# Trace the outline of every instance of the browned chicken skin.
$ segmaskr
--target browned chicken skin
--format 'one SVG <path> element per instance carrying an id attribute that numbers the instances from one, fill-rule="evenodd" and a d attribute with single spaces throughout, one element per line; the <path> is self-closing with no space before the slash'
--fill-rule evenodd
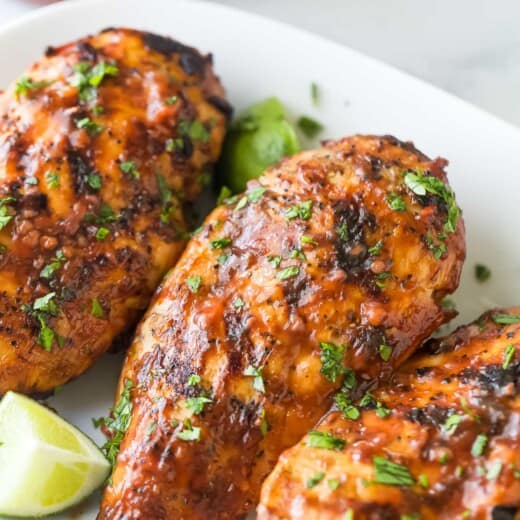
<path id="1" fill-rule="evenodd" d="M 258 181 L 250 183 L 246 194 L 227 201 L 208 217 L 163 285 L 139 328 L 122 373 L 120 390 L 131 396 L 132 416 L 99 517 L 103 519 L 151 518 L 156 519 L 238 519 L 256 506 L 262 480 L 270 473 L 282 451 L 297 442 L 329 408 L 350 367 L 359 381 L 376 379 L 409 356 L 420 343 L 451 315 L 440 306 L 441 298 L 456 289 L 465 252 L 462 222 L 446 184 L 443 160 L 431 161 L 412 147 L 391 137 L 360 136 L 326 144 L 322 149 L 301 153 L 268 170 Z M 409 181 L 425 178 L 443 188 L 442 195 L 417 194 L 405 184 L 405 172 Z M 345 383 L 341 394 L 344 403 L 350 399 Z"/>
<path id="2" fill-rule="evenodd" d="M 338 411 L 329 412 L 317 429 L 284 454 L 263 486 L 259 515 L 260 520 L 410 519 L 433 520 L 472 519 L 514 520 L 520 513 L 520 308 L 491 311 L 472 324 L 461 328 L 447 338 L 429 341 L 426 353 L 414 357 L 397 372 L 390 382 L 366 397 L 364 409 L 358 420 L 345 420 Z M 315 444 L 326 441 L 324 434 L 333 436 L 324 447 Z"/>
<path id="3" fill-rule="evenodd" d="M 46 392 L 82 373 L 112 344 L 114 338 L 134 325 L 161 278 L 182 251 L 185 226 L 181 202 L 195 198 L 218 156 L 229 114 L 219 81 L 212 72 L 210 59 L 173 40 L 132 30 L 115 29 L 57 48 L 49 48 L 44 58 L 31 67 L 21 79 L 0 96 L 0 395 L 11 389 L 22 392 Z"/>

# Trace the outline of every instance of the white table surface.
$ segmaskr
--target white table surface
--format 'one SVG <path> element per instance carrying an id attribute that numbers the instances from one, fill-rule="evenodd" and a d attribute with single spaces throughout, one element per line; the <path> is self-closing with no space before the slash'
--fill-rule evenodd
<path id="1" fill-rule="evenodd" d="M 395 66 L 442 88 L 520 127 L 520 2 L 516 0 L 391 0 L 313 0 L 214 0 L 287 22 L 335 40 Z M 49 2 L 49 0 L 0 0 L 0 25 Z"/>

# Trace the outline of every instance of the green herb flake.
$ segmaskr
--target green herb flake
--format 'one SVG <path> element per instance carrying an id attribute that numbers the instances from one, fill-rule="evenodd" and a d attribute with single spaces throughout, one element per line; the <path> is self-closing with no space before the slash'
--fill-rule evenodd
<path id="1" fill-rule="evenodd" d="M 520 315 L 498 314 L 493 314 L 492 317 L 493 322 L 500 325 L 506 325 L 520 323 Z"/>
<path id="2" fill-rule="evenodd" d="M 400 516 L 400 520 L 420 520 L 420 514 L 418 513 L 412 513 L 410 514 L 403 514 Z"/>
<path id="3" fill-rule="evenodd" d="M 249 191 L 246 196 L 249 202 L 256 203 L 261 199 L 266 190 L 267 189 L 262 186 L 257 186 Z"/>
<path id="4" fill-rule="evenodd" d="M 338 235 L 342 241 L 347 242 L 349 239 L 348 228 L 347 224 L 343 223 L 335 229 Z"/>
<path id="5" fill-rule="evenodd" d="M 482 283 L 488 280 L 491 276 L 491 271 L 486 265 L 482 264 L 476 264 L 474 268 L 475 279 L 476 278 L 478 282 Z"/>
<path id="6" fill-rule="evenodd" d="M 329 433 L 313 430 L 308 433 L 307 438 L 307 445 L 311 447 L 321 448 L 331 450 L 341 450 L 345 447 L 346 441 L 340 438 L 338 438 Z"/>
<path id="7" fill-rule="evenodd" d="M 487 471 L 486 476 L 488 480 L 494 480 L 498 478 L 502 470 L 502 463 L 500 460 L 496 460 L 491 463 L 491 465 Z"/>
<path id="8" fill-rule="evenodd" d="M 427 476 L 428 475 L 422 474 L 420 476 L 419 474 L 418 481 L 419 485 L 424 488 L 428 488 L 429 486 L 429 480 Z"/>
<path id="9" fill-rule="evenodd" d="M 104 316 L 104 311 L 98 299 L 94 298 L 92 301 L 91 311 L 91 315 L 97 318 L 103 318 Z"/>
<path id="10" fill-rule="evenodd" d="M 445 243 L 441 241 L 437 242 L 432 238 L 430 234 L 426 234 L 424 238 L 426 245 L 433 255 L 436 260 L 441 259 L 443 255 L 447 252 L 447 247 Z"/>
<path id="11" fill-rule="evenodd" d="M 14 94 L 17 99 L 21 96 L 27 94 L 31 90 L 42 88 L 48 86 L 53 82 L 47 81 L 33 81 L 30 77 L 26 76 L 22 76 L 15 86 Z"/>
<path id="12" fill-rule="evenodd" d="M 37 178 L 33 176 L 30 176 L 25 178 L 25 184 L 27 185 L 34 186 L 38 185 L 38 180 Z"/>
<path id="13" fill-rule="evenodd" d="M 181 138 L 170 138 L 166 140 L 165 145 L 165 150 L 168 152 L 181 151 L 184 147 L 184 140 Z"/>
<path id="14" fill-rule="evenodd" d="M 349 389 L 343 389 L 334 396 L 334 401 L 339 411 L 341 411 L 344 418 L 350 420 L 355 420 L 359 419 L 360 415 L 359 409 L 353 405 L 351 400 L 349 396 Z"/>
<path id="15" fill-rule="evenodd" d="M 261 418 L 260 427 L 260 431 L 263 437 L 265 437 L 270 429 L 270 426 L 268 422 L 267 422 L 265 409 L 262 409 L 260 413 L 260 420 Z"/>
<path id="16" fill-rule="evenodd" d="M 419 196 L 424 196 L 427 194 L 435 195 L 444 201 L 448 209 L 447 214 L 447 219 L 444 228 L 447 232 L 452 233 L 456 232 L 457 223 L 461 214 L 461 210 L 457 205 L 453 191 L 442 181 L 436 177 L 424 175 L 420 170 L 406 172 L 404 177 L 404 181 L 407 187 L 414 193 Z"/>
<path id="17" fill-rule="evenodd" d="M 69 81 L 71 85 L 78 88 L 78 97 L 81 102 L 88 102 L 94 100 L 97 95 L 97 88 L 106 77 L 117 75 L 119 71 L 117 65 L 113 63 L 109 63 L 102 61 L 91 67 L 89 62 L 83 61 L 74 66 L 74 71 L 75 73 Z"/>
<path id="18" fill-rule="evenodd" d="M 191 374 L 188 378 L 187 383 L 188 386 L 195 386 L 199 385 L 201 381 L 201 377 L 199 375 L 195 374 Z"/>
<path id="19" fill-rule="evenodd" d="M 97 190 L 101 189 L 102 185 L 102 180 L 100 175 L 96 172 L 93 172 L 86 175 L 87 183 L 92 189 Z"/>
<path id="20" fill-rule="evenodd" d="M 202 413 L 206 405 L 212 403 L 212 399 L 204 395 L 197 397 L 190 397 L 186 399 L 186 407 L 191 414 L 198 415 Z"/>
<path id="21" fill-rule="evenodd" d="M 251 365 L 250 365 L 244 370 L 243 375 L 250 377 L 253 377 L 253 388 L 261 393 L 265 393 L 265 386 L 262 374 L 263 367 L 259 367 L 257 368 Z"/>
<path id="22" fill-rule="evenodd" d="M 168 106 L 170 106 L 176 103 L 178 99 L 178 96 L 172 96 L 168 98 L 163 102 Z"/>
<path id="23" fill-rule="evenodd" d="M 401 212 L 406 211 L 407 207 L 405 202 L 403 198 L 398 194 L 393 192 L 388 194 L 386 199 L 389 206 L 393 211 Z"/>
<path id="24" fill-rule="evenodd" d="M 47 186 L 51 189 L 55 189 L 59 187 L 60 186 L 60 182 L 59 175 L 57 172 L 50 171 L 45 174 L 45 180 L 47 184 Z"/>
<path id="25" fill-rule="evenodd" d="M 66 260 L 61 250 L 57 250 L 55 258 L 52 259 L 50 263 L 43 267 L 40 273 L 40 277 L 47 279 L 52 278 L 54 274 L 57 270 L 61 268 L 62 263 Z"/>
<path id="26" fill-rule="evenodd" d="M 311 489 L 318 485 L 325 477 L 325 473 L 323 472 L 315 472 L 306 482 L 306 487 L 307 489 Z"/>
<path id="27" fill-rule="evenodd" d="M 190 420 L 186 419 L 183 425 L 183 430 L 177 433 L 175 437 L 183 441 L 200 441 L 200 431 L 201 431 L 200 427 L 193 427 Z"/>
<path id="28" fill-rule="evenodd" d="M 109 235 L 110 231 L 108 228 L 104 227 L 99 227 L 96 232 L 95 237 L 98 241 L 103 241 Z"/>
<path id="29" fill-rule="evenodd" d="M 83 118 L 76 121 L 76 126 L 78 129 L 82 129 L 86 131 L 90 136 L 95 136 L 101 133 L 104 128 L 103 126 L 98 124 L 93 121 L 88 117 Z"/>
<path id="30" fill-rule="evenodd" d="M 132 380 L 125 380 L 123 389 L 116 405 L 111 411 L 110 417 L 102 418 L 93 421 L 96 427 L 104 425 L 110 435 L 110 437 L 101 448 L 113 468 L 115 464 L 121 442 L 130 424 L 132 412 L 131 392 L 133 385 Z"/>
<path id="31" fill-rule="evenodd" d="M 376 415 L 381 418 L 386 418 L 392 414 L 391 410 L 385 406 L 380 402 L 376 402 Z"/>
<path id="32" fill-rule="evenodd" d="M 300 270 L 299 266 L 289 266 L 276 274 L 276 278 L 280 280 L 286 280 L 293 277 L 297 276 L 299 274 Z"/>
<path id="33" fill-rule="evenodd" d="M 311 139 L 316 137 L 320 133 L 322 132 L 324 128 L 323 125 L 314 119 L 308 116 L 301 116 L 297 121 L 297 125 L 298 127 L 306 137 Z"/>
<path id="34" fill-rule="evenodd" d="M 442 428 L 445 433 L 449 435 L 453 435 L 455 432 L 459 424 L 462 422 L 463 418 L 461 415 L 455 414 L 451 414 L 447 419 Z"/>
<path id="35" fill-rule="evenodd" d="M 233 196 L 232 195 L 232 191 L 226 186 L 222 186 L 219 195 L 217 199 L 217 205 L 221 205 L 222 203 L 226 203 L 227 199 L 228 199 Z"/>
<path id="36" fill-rule="evenodd" d="M 339 487 L 340 483 L 339 479 L 333 478 L 327 480 L 327 484 L 330 490 L 335 490 Z"/>
<path id="37" fill-rule="evenodd" d="M 0 230 L 6 227 L 13 218 L 13 215 L 10 214 L 7 205 L 15 201 L 14 197 L 4 197 L 0 199 Z"/>
<path id="38" fill-rule="evenodd" d="M 383 457 L 377 456 L 373 456 L 373 461 L 375 469 L 375 475 L 374 482 L 380 484 L 396 486 L 414 486 L 415 481 L 408 468 L 403 465 L 395 463 Z"/>
<path id="39" fill-rule="evenodd" d="M 199 275 L 194 275 L 196 276 L 188 277 L 186 280 L 186 284 L 192 293 L 197 293 L 201 286 L 202 281 L 202 277 Z"/>
<path id="40" fill-rule="evenodd" d="M 349 508 L 345 513 L 343 519 L 344 520 L 354 520 L 354 513 L 353 509 Z"/>
<path id="41" fill-rule="evenodd" d="M 320 342 L 319 345 L 321 349 L 321 353 L 320 357 L 321 363 L 321 367 L 320 371 L 328 381 L 335 382 L 337 378 L 345 373 L 345 369 L 342 363 L 346 345 L 339 345 L 339 346 L 329 342 Z"/>
<path id="42" fill-rule="evenodd" d="M 307 235 L 302 235 L 300 239 L 300 242 L 303 244 L 314 245 L 318 245 L 318 242 L 316 241 L 311 237 Z"/>
<path id="43" fill-rule="evenodd" d="M 368 252 L 370 256 L 376 256 L 380 254 L 383 246 L 383 242 L 381 240 L 372 246 L 373 247 L 368 248 Z"/>
<path id="44" fill-rule="evenodd" d="M 389 360 L 392 354 L 392 347 L 388 345 L 384 344 L 380 344 L 382 345 L 379 345 L 379 354 L 381 358 L 385 362 Z"/>
<path id="45" fill-rule="evenodd" d="M 267 258 L 268 262 L 272 265 L 273 268 L 279 268 L 281 264 L 282 259 L 281 256 L 268 256 Z"/>
<path id="46" fill-rule="evenodd" d="M 312 212 L 312 208 L 313 202 L 311 201 L 306 201 L 296 205 L 294 205 L 288 208 L 285 212 L 285 216 L 287 220 L 291 220 L 297 218 L 304 220 L 309 220 L 311 216 Z"/>
<path id="47" fill-rule="evenodd" d="M 479 434 L 476 438 L 471 448 L 471 453 L 473 457 L 478 457 L 483 455 L 481 454 L 483 454 L 488 441 L 488 439 L 487 435 L 483 434 Z"/>
<path id="48" fill-rule="evenodd" d="M 310 85 L 310 92 L 311 100 L 314 105 L 317 105 L 319 100 L 319 90 L 318 85 L 314 82 L 313 81 Z"/>
<path id="49" fill-rule="evenodd" d="M 231 238 L 227 237 L 220 237 L 222 238 L 215 239 L 210 241 L 211 248 L 214 249 L 223 249 L 230 246 L 232 242 Z"/>
<path id="50" fill-rule="evenodd" d="M 134 179 L 138 179 L 140 178 L 140 174 L 138 170 L 134 161 L 125 161 L 120 164 L 120 169 L 125 173 L 132 175 Z"/>
<path id="51" fill-rule="evenodd" d="M 237 297 L 233 300 L 232 304 L 234 308 L 239 309 L 245 306 L 245 303 L 241 298 Z"/>
<path id="52" fill-rule="evenodd" d="M 38 298 L 34 301 L 33 306 L 33 310 L 38 311 L 46 312 L 54 316 L 58 315 L 58 309 L 56 304 L 54 300 L 56 293 L 55 292 L 51 292 L 46 295 Z"/>
<path id="53" fill-rule="evenodd" d="M 502 366 L 504 370 L 508 369 L 515 356 L 516 352 L 515 346 L 513 344 L 509 344 L 506 348 L 504 352 L 504 360 Z"/>
<path id="54" fill-rule="evenodd" d="M 190 122 L 183 120 L 179 123 L 178 131 L 180 135 L 184 136 L 188 136 L 194 141 L 208 142 L 210 138 L 210 134 L 201 121 L 197 120 Z"/>

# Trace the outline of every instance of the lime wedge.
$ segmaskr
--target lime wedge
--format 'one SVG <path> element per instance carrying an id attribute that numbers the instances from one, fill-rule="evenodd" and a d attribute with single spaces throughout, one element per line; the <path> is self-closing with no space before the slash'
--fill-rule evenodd
<path id="1" fill-rule="evenodd" d="M 32 517 L 46 515 L 59 512 L 81 501 L 102 484 L 109 474 L 110 465 L 103 455 L 93 442 L 81 432 L 48 409 L 29 398 L 9 391 L 0 402 L 0 515 Z"/>

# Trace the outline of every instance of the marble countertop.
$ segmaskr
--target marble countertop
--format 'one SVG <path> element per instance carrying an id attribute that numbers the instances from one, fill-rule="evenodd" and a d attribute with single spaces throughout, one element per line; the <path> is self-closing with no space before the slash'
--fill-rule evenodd
<path id="1" fill-rule="evenodd" d="M 520 2 L 516 0 L 391 0 L 320 0 L 214 0 L 283 21 L 340 42 L 434 84 L 520 127 L 520 31 L 517 24 L 520 19 Z M 24 13 L 50 2 L 50 0 L 0 0 L 0 25 Z"/>

